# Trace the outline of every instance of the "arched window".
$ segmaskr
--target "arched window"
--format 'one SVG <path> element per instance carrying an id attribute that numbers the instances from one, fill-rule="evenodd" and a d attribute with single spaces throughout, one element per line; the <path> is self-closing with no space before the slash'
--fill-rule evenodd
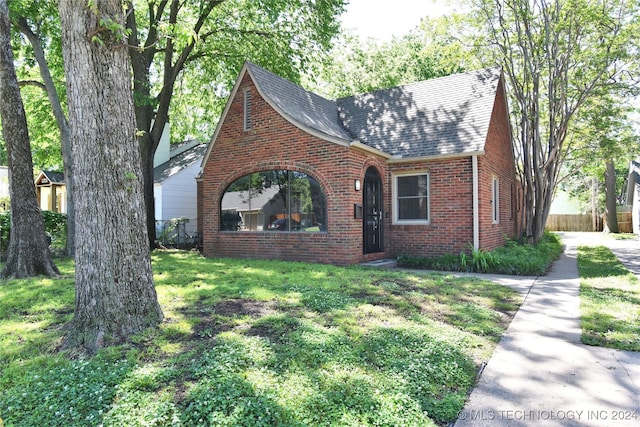
<path id="1" fill-rule="evenodd" d="M 225 191 L 220 204 L 221 216 L 221 230 L 232 231 L 263 231 L 318 232 L 327 231 L 326 198 L 318 182 L 310 176 L 304 173 L 286 170 L 270 170 L 243 176 L 232 183 Z"/>

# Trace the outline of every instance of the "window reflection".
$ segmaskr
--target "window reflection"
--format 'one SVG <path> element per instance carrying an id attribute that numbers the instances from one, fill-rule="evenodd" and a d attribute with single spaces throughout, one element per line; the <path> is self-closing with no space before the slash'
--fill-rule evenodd
<path id="1" fill-rule="evenodd" d="M 246 175 L 233 182 L 226 190 L 221 201 L 221 230 L 234 231 L 279 231 L 312 232 L 326 231 L 326 199 L 319 184 L 315 179 L 304 173 L 285 170 L 271 170 Z"/>
<path id="2" fill-rule="evenodd" d="M 405 221 L 422 221 L 427 222 L 429 219 L 429 174 L 421 174 L 415 175 L 400 176 L 396 177 L 396 187 L 397 191 L 396 200 L 396 221 L 400 222 Z"/>

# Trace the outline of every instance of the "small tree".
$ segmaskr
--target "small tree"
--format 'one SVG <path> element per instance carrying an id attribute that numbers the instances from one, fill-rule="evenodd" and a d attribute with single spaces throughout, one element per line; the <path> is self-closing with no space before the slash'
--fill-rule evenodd
<path id="1" fill-rule="evenodd" d="M 584 202 L 589 199 L 592 205 L 592 211 L 597 212 L 602 206 L 597 196 L 600 184 L 604 182 L 604 206 L 607 216 L 606 229 L 611 232 L 618 232 L 616 205 L 621 202 L 620 195 L 627 171 L 626 167 L 640 147 L 639 138 L 634 129 L 632 119 L 633 108 L 625 102 L 628 88 L 623 88 L 617 93 L 599 93 L 587 100 L 577 116 L 566 144 L 562 181 L 571 191 L 573 196 Z M 593 188 L 585 193 L 583 187 L 587 183 Z"/>
<path id="2" fill-rule="evenodd" d="M 595 92 L 624 77 L 634 50 L 638 24 L 636 2 L 623 0 L 605 2 L 580 0 L 480 0 L 474 2 L 487 26 L 491 41 L 507 77 L 510 91 L 514 101 L 511 106 L 517 129 L 514 136 L 517 141 L 515 154 L 524 190 L 525 218 L 526 234 L 531 242 L 538 242 L 542 236 L 563 161 L 564 144 L 574 117 L 583 105 Z"/>
<path id="3" fill-rule="evenodd" d="M 33 166 L 26 118 L 14 67 L 11 46 L 10 24 L 7 4 L 6 0 L 0 0 L 0 100 L 0 114 L 2 118 L 2 130 L 7 149 L 10 178 L 11 220 L 11 232 L 7 255 L 7 262 L 1 276 L 13 278 L 23 278 L 42 274 L 51 276 L 59 274 L 50 254 L 48 241 L 36 197 L 35 187 L 33 181 Z"/>
<path id="4" fill-rule="evenodd" d="M 34 58 L 37 62 L 42 82 L 34 82 L 35 85 L 44 89 L 51 106 L 51 110 L 60 134 L 62 156 L 64 169 L 66 192 L 67 234 L 65 251 L 67 256 L 73 257 L 75 253 L 75 211 L 73 181 L 73 160 L 71 156 L 69 127 L 60 96 L 56 87 L 49 64 L 46 58 L 45 46 L 43 46 L 43 28 L 47 29 L 49 33 L 57 33 L 59 25 L 57 14 L 56 5 L 49 2 L 38 1 L 30 4 L 15 4 L 17 15 L 14 20 L 14 25 L 29 41 Z M 34 13 L 40 20 L 36 25 L 32 22 Z M 42 22 L 42 15 L 47 16 L 46 26 Z"/>

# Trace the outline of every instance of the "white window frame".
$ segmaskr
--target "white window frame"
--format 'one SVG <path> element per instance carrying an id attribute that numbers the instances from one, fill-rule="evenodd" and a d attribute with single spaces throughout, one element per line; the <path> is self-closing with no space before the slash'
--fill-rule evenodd
<path id="1" fill-rule="evenodd" d="M 492 223 L 497 225 L 500 221 L 500 205 L 499 178 L 493 174 L 492 178 L 491 195 L 492 217 Z"/>
<path id="2" fill-rule="evenodd" d="M 249 131 L 251 128 L 251 92 L 250 88 L 245 88 L 243 91 L 243 131 Z"/>
<path id="3" fill-rule="evenodd" d="M 413 171 L 410 173 L 393 174 L 392 179 L 392 191 L 393 201 L 392 205 L 393 217 L 393 224 L 404 225 L 427 225 L 431 223 L 430 201 L 431 197 L 430 190 L 430 172 L 425 170 L 426 171 Z M 398 179 L 400 178 L 414 176 L 422 176 L 426 174 L 427 180 L 427 192 L 426 196 L 427 204 L 427 219 L 409 219 L 399 219 L 399 209 L 398 186 Z"/>

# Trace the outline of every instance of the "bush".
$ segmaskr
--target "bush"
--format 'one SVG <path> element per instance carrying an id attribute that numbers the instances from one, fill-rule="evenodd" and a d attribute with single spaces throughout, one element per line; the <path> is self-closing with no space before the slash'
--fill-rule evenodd
<path id="1" fill-rule="evenodd" d="M 41 211 L 42 216 L 46 232 L 51 239 L 51 245 L 50 247 L 54 255 L 60 255 L 64 250 L 66 243 L 66 215 L 60 213 L 49 211 Z M 0 252 L 4 253 L 7 249 L 9 242 L 11 224 L 9 212 L 0 212 Z"/>
<path id="2" fill-rule="evenodd" d="M 543 275 L 548 271 L 552 264 L 560 255 L 563 249 L 560 238 L 555 234 L 546 231 L 538 245 L 522 244 L 512 240 L 507 241 L 506 245 L 490 252 L 479 249 L 471 249 L 469 254 L 463 252 L 459 255 L 448 254 L 431 258 L 403 255 L 398 258 L 398 265 L 402 267 L 450 271 L 455 271 L 534 276 Z"/>

